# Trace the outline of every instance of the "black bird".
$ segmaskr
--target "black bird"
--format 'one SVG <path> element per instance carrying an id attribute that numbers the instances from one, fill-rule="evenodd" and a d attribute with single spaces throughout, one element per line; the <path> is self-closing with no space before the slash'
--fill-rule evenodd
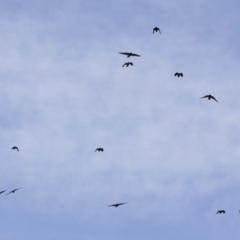
<path id="1" fill-rule="evenodd" d="M 210 100 L 212 99 L 216 101 L 217 102 L 218 102 L 215 98 L 214 96 L 213 98 L 213 96 L 209 94 L 209 95 L 204 96 L 199 99 L 205 98 L 209 98 L 207 99 Z"/>
<path id="2" fill-rule="evenodd" d="M 19 151 L 18 147 L 14 146 L 13 145 L 12 150 L 16 150 Z"/>
<path id="3" fill-rule="evenodd" d="M 215 214 L 225 214 L 226 213 L 225 210 L 220 210 Z"/>
<path id="4" fill-rule="evenodd" d="M 131 62 L 126 62 L 128 63 L 124 63 L 122 67 L 126 66 L 127 68 L 129 65 L 133 66 L 133 63 Z"/>
<path id="5" fill-rule="evenodd" d="M 156 27 L 154 28 L 153 29 L 153 35 L 154 33 L 155 32 L 159 32 L 161 34 L 160 28 Z"/>
<path id="6" fill-rule="evenodd" d="M 128 202 L 124 203 L 118 203 L 110 205 L 107 206 L 109 207 L 118 207 L 118 206 L 126 204 Z"/>
<path id="7" fill-rule="evenodd" d="M 104 149 L 102 148 L 98 148 L 94 151 L 96 152 L 97 151 L 102 151 L 103 153 Z"/>
<path id="8" fill-rule="evenodd" d="M 183 77 L 183 73 L 179 73 L 177 72 L 173 75 L 179 77 Z"/>
<path id="9" fill-rule="evenodd" d="M 120 54 L 127 55 L 128 59 L 130 56 L 135 56 L 140 57 L 140 55 L 136 54 L 129 52 L 131 53 L 127 52 L 119 52 Z"/>
<path id="10" fill-rule="evenodd" d="M 4 193 L 5 192 L 7 191 L 5 190 L 3 191 L 1 191 L 0 194 Z"/>
<path id="11" fill-rule="evenodd" d="M 18 190 L 22 188 L 18 188 L 16 189 L 15 189 L 11 191 L 7 194 L 6 195 L 13 193 L 16 193 L 14 192 Z"/>

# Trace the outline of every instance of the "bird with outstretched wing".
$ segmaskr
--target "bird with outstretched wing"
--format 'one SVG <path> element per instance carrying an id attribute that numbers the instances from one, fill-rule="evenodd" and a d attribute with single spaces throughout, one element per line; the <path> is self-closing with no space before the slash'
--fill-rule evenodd
<path id="1" fill-rule="evenodd" d="M 19 150 L 17 146 L 13 146 L 11 149 L 11 150 L 15 150 L 19 151 Z"/>
<path id="2" fill-rule="evenodd" d="M 124 63 L 122 67 L 126 66 L 127 68 L 129 65 L 133 66 L 133 63 L 131 62 L 126 62 L 128 63 Z"/>
<path id="3" fill-rule="evenodd" d="M 208 98 L 208 100 L 211 100 L 212 99 L 216 101 L 217 102 L 218 102 L 216 98 L 213 96 L 209 94 L 210 95 L 206 95 L 200 98 L 200 99 L 204 98 Z"/>
<path id="4" fill-rule="evenodd" d="M 128 59 L 131 55 L 132 56 L 140 57 L 140 55 L 129 52 L 119 52 L 120 54 L 127 55 Z"/>
<path id="5" fill-rule="evenodd" d="M 107 206 L 109 207 L 118 207 L 118 206 L 126 204 L 127 202 L 123 203 L 118 203 L 110 205 Z"/>
<path id="6" fill-rule="evenodd" d="M 18 190 L 22 188 L 18 188 L 16 189 L 15 189 L 11 191 L 7 194 L 5 195 L 8 195 L 12 193 L 14 193 Z"/>
<path id="7" fill-rule="evenodd" d="M 155 32 L 159 32 L 161 34 L 160 28 L 156 27 L 154 28 L 153 29 L 153 35 L 154 33 Z"/>

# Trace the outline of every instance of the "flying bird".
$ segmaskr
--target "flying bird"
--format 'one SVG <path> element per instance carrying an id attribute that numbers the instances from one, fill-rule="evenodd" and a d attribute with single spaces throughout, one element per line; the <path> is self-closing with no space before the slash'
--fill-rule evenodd
<path id="1" fill-rule="evenodd" d="M 127 202 L 123 203 L 118 203 L 110 205 L 107 206 L 109 207 L 118 207 L 118 206 L 126 204 Z"/>
<path id="2" fill-rule="evenodd" d="M 179 77 L 183 77 L 183 73 L 179 73 L 177 72 L 173 75 Z"/>
<path id="3" fill-rule="evenodd" d="M 102 151 L 103 153 L 104 149 L 102 148 L 98 148 L 94 151 L 96 152 L 97 151 Z"/>
<path id="4" fill-rule="evenodd" d="M 1 191 L 0 194 L 4 193 L 5 192 L 7 191 L 5 190 L 3 191 Z"/>
<path id="5" fill-rule="evenodd" d="M 129 65 L 133 66 L 133 63 L 131 62 L 126 62 L 128 63 L 124 63 L 122 67 L 126 66 L 127 68 Z"/>
<path id="6" fill-rule="evenodd" d="M 215 214 L 225 214 L 225 210 L 220 210 Z"/>
<path id="7" fill-rule="evenodd" d="M 212 99 L 216 101 L 217 102 L 219 102 L 215 99 L 216 98 L 211 95 L 207 95 L 202 97 L 199 99 L 204 98 L 208 98 L 208 100 L 211 100 Z"/>
<path id="8" fill-rule="evenodd" d="M 128 59 L 130 56 L 135 56 L 140 57 L 140 55 L 136 54 L 129 52 L 131 53 L 127 52 L 119 52 L 120 54 L 127 55 Z"/>
<path id="9" fill-rule="evenodd" d="M 16 193 L 14 192 L 18 190 L 22 188 L 18 188 L 16 189 L 15 189 L 11 191 L 7 194 L 6 195 L 13 193 Z"/>
<path id="10" fill-rule="evenodd" d="M 161 34 L 160 28 L 156 27 L 154 28 L 153 29 L 153 35 L 154 33 L 155 32 L 159 32 Z"/>
<path id="11" fill-rule="evenodd" d="M 14 146 L 10 149 L 12 150 L 16 150 L 19 151 L 18 147 Z"/>

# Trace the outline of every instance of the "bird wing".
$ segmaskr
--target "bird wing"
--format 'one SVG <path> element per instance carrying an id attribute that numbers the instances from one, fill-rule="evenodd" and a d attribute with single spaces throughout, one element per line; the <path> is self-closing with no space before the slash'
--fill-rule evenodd
<path id="1" fill-rule="evenodd" d="M 174 75 L 175 76 L 179 75 L 178 74 L 177 71 Z"/>
<path id="2" fill-rule="evenodd" d="M 127 52 L 119 52 L 120 54 L 129 55 L 129 53 Z"/>
<path id="3" fill-rule="evenodd" d="M 128 64 L 125 63 L 121 66 L 123 67 Z"/>
<path id="4" fill-rule="evenodd" d="M 118 205 L 123 205 L 127 203 L 127 202 L 123 203 L 118 203 Z"/>
<path id="5" fill-rule="evenodd" d="M 211 96 L 211 98 L 215 100 L 217 103 L 218 101 L 214 98 L 216 97 Z"/>
<path id="6" fill-rule="evenodd" d="M 159 30 L 160 35 L 161 33 L 160 28 Z"/>
<path id="7" fill-rule="evenodd" d="M 111 204 L 113 205 L 108 205 L 108 207 L 113 207 L 114 206 L 115 207 L 119 205 L 117 204 Z"/>
<path id="8" fill-rule="evenodd" d="M 202 97 L 199 99 L 203 98 L 206 98 L 210 96 L 208 95 L 206 95 Z"/>
<path id="9" fill-rule="evenodd" d="M 132 66 L 133 66 L 133 63 L 132 62 L 128 63 Z"/>
<path id="10" fill-rule="evenodd" d="M 132 53 L 131 56 L 136 56 L 140 57 L 140 55 Z"/>

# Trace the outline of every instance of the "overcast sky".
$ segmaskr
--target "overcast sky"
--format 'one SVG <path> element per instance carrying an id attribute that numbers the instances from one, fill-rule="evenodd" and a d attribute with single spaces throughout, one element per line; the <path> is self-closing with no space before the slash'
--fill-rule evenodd
<path id="1" fill-rule="evenodd" d="M 235 0 L 161 0 L 84 1 L 78 0 L 1 0 L 0 6 L 0 191 L 6 190 L 0 197 L 0 237 L 5 240 L 124 240 L 193 240 L 237 240 L 240 236 L 240 133 L 240 28 L 239 1 Z M 211 93 L 220 103 L 199 98 Z M 118 52 L 133 52 L 142 56 L 128 58 Z M 129 202 L 117 208 L 106 207 L 118 202 Z M 19 191 L 5 196 L 10 190 L 22 187 Z M 185 77 L 174 77 L 174 72 L 182 72 Z M 122 67 L 124 62 L 133 62 L 134 66 Z M 152 32 L 157 25 L 161 30 L 161 34 Z M 94 152 L 97 147 L 103 147 L 105 152 Z M 12 146 L 18 146 L 20 151 L 11 151 Z M 215 214 L 222 208 L 227 214 Z"/>

